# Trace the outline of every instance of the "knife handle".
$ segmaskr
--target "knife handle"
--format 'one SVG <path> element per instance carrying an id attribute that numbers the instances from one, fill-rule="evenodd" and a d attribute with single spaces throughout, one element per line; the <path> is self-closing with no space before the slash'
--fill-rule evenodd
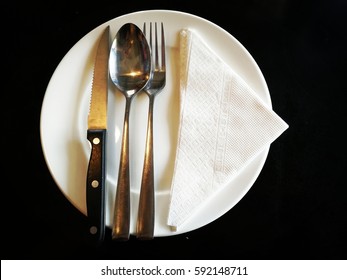
<path id="1" fill-rule="evenodd" d="M 87 138 L 91 145 L 91 153 L 87 172 L 86 193 L 87 213 L 89 222 L 88 225 L 89 237 L 91 242 L 97 245 L 101 243 L 104 239 L 105 231 L 105 185 L 106 177 L 105 173 L 106 167 L 105 155 L 106 137 L 106 130 L 89 130 L 87 132 Z"/>

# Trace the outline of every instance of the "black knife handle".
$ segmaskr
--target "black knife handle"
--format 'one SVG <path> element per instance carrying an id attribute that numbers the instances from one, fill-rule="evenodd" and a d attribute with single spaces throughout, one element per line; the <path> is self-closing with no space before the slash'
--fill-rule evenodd
<path id="1" fill-rule="evenodd" d="M 106 166 L 105 150 L 106 142 L 106 130 L 87 130 L 87 138 L 91 144 L 91 153 L 87 172 L 86 193 L 87 213 L 89 222 L 88 227 L 88 235 L 92 243 L 99 244 L 104 240 L 105 230 L 105 202 Z"/>

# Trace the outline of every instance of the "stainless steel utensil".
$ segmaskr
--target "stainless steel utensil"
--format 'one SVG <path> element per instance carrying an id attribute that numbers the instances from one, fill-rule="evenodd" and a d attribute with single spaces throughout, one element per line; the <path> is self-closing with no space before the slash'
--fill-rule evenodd
<path id="1" fill-rule="evenodd" d="M 101 35 L 95 59 L 93 74 L 92 92 L 91 96 L 90 109 L 88 116 L 88 123 L 87 138 L 91 145 L 91 153 L 87 172 L 86 189 L 86 194 L 87 212 L 89 223 L 89 236 L 94 244 L 98 244 L 103 241 L 105 230 L 105 184 L 106 178 L 105 174 L 106 166 L 105 156 L 107 124 L 107 104 L 108 82 L 108 68 L 109 46 L 110 41 L 109 34 L 109 26 L 107 26 Z"/>
<path id="2" fill-rule="evenodd" d="M 145 87 L 150 77 L 151 71 L 151 62 L 150 49 L 145 36 L 139 28 L 134 24 L 130 23 L 126 23 L 120 28 L 115 37 L 111 47 L 109 62 L 109 72 L 112 81 L 124 95 L 126 99 L 126 104 L 123 131 L 118 180 L 115 203 L 113 228 L 112 231 L 112 238 L 119 240 L 128 240 L 130 227 L 130 184 L 129 161 L 129 117 L 131 102 L 134 96 Z"/>
<path id="3" fill-rule="evenodd" d="M 155 200 L 154 193 L 154 174 L 153 151 L 153 116 L 154 100 L 157 94 L 164 88 L 166 81 L 166 63 L 165 40 L 163 23 L 161 23 L 161 36 L 160 51 L 161 55 L 159 59 L 158 35 L 157 28 L 157 23 L 155 23 L 154 30 L 155 28 L 154 43 L 153 45 L 152 28 L 152 23 L 150 23 L 150 31 L 149 38 L 151 49 L 152 61 L 153 67 L 152 76 L 145 89 L 145 91 L 149 98 L 149 104 L 148 119 L 145 154 L 143 170 L 141 188 L 137 220 L 136 233 L 137 238 L 142 239 L 153 239 L 154 235 Z M 146 22 L 143 28 L 145 35 L 146 33 Z"/>

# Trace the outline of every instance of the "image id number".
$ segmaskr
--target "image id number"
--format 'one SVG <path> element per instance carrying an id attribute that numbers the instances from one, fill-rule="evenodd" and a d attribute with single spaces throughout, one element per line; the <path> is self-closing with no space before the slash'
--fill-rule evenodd
<path id="1" fill-rule="evenodd" d="M 247 271 L 247 267 L 195 267 L 194 274 L 195 275 L 229 275 L 240 276 L 244 276 L 248 275 Z"/>

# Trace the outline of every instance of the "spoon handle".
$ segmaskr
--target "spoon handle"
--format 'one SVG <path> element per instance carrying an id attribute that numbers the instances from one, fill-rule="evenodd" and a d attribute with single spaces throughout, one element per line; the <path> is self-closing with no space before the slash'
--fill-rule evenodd
<path id="1" fill-rule="evenodd" d="M 126 106 L 125 111 L 123 131 L 122 142 L 118 180 L 114 212 L 114 219 L 112 233 L 112 239 L 115 240 L 125 241 L 129 239 L 130 221 L 130 183 L 129 160 L 129 116 L 131 101 L 132 97 L 126 97 Z"/>
<path id="2" fill-rule="evenodd" d="M 144 163 L 143 170 L 139 203 L 138 216 L 137 221 L 136 234 L 138 239 L 153 239 L 154 229 L 155 204 L 154 197 L 154 174 L 153 151 L 153 110 L 154 98 L 151 94 L 149 97 L 149 102 L 148 123 L 147 128 L 146 143 Z"/>

